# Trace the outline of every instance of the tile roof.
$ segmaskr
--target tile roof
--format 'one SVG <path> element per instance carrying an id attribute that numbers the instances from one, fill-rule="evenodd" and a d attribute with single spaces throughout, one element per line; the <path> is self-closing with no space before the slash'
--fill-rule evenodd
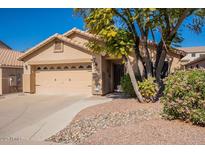
<path id="1" fill-rule="evenodd" d="M 13 49 L 7 45 L 7 44 L 0 40 L 0 48 Z"/>
<path id="2" fill-rule="evenodd" d="M 191 47 L 177 48 L 181 50 L 182 50 L 187 53 L 199 53 L 204 52 L 205 54 L 205 46 L 199 46 L 195 47 Z"/>
<path id="3" fill-rule="evenodd" d="M 79 29 L 78 29 L 75 27 L 70 30 L 64 33 L 63 35 L 68 37 L 69 36 L 74 33 L 76 33 L 86 36 L 90 38 L 100 39 L 100 37 L 96 35 L 92 34 L 87 31 L 83 31 Z"/>
<path id="4" fill-rule="evenodd" d="M 92 38 L 96 39 L 101 40 L 99 36 L 92 34 L 87 31 L 83 31 L 74 27 L 74 28 L 64 33 L 63 35 L 68 37 L 69 36 L 73 34 L 73 33 L 77 33 L 88 37 L 88 38 Z M 176 54 L 181 55 L 183 58 L 186 54 L 183 49 L 171 48 L 170 52 Z M 154 41 L 150 40 L 148 40 L 148 45 L 156 47 L 156 43 Z"/>
<path id="5" fill-rule="evenodd" d="M 87 46 L 81 42 L 74 40 L 69 38 L 69 36 L 73 34 L 73 33 L 77 33 L 85 36 L 92 39 L 100 39 L 98 40 L 102 41 L 102 39 L 96 35 L 89 33 L 90 32 L 80 30 L 76 28 L 74 28 L 72 29 L 67 32 L 66 32 L 63 34 L 62 35 L 57 33 L 49 37 L 45 40 L 41 42 L 35 46 L 26 51 L 23 55 L 19 57 L 19 60 L 23 60 L 26 57 L 31 54 L 38 49 L 50 42 L 57 38 L 58 39 L 62 40 L 63 41 L 79 47 L 84 49 L 88 51 L 89 51 L 89 48 L 85 47 Z M 179 49 L 172 49 L 170 52 L 184 56 L 185 56 L 185 52 L 184 54 L 183 50 Z M 154 42 L 151 41 L 147 42 L 151 45 L 154 45 Z"/>
<path id="6" fill-rule="evenodd" d="M 23 53 L 12 50 L 4 48 L 0 48 L 0 67 L 21 67 L 23 66 L 23 62 L 17 60 L 19 56 L 23 55 L 21 54 Z"/>

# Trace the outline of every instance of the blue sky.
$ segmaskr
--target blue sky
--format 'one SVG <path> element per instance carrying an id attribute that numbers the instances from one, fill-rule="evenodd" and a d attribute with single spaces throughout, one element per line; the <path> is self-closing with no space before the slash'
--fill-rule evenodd
<path id="1" fill-rule="evenodd" d="M 75 27 L 80 28 L 78 29 L 83 29 L 84 24 L 82 18 L 73 15 L 73 9 L 0 9 L 0 40 L 1 40 L 16 50 L 23 51 L 33 46 L 42 41 L 51 35 L 55 33 L 63 33 Z M 202 33 L 198 35 L 190 31 L 185 28 L 182 28 L 182 34 L 185 39 L 181 44 L 182 47 L 197 46 L 205 46 L 205 27 Z"/>

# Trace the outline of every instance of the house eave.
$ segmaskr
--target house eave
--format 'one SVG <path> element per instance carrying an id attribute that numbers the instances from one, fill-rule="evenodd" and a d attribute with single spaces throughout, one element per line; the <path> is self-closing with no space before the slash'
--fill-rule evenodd
<path id="1" fill-rule="evenodd" d="M 28 65 L 47 65 L 62 64 L 68 64 L 83 63 L 91 63 L 92 61 L 91 59 L 87 58 L 84 58 L 80 59 L 73 59 L 67 60 L 69 59 L 63 60 L 54 60 L 40 61 L 32 61 L 28 62 Z"/>

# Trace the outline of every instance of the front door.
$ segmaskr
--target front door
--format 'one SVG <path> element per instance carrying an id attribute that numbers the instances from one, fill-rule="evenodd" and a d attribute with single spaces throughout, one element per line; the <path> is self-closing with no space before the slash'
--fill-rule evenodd
<path id="1" fill-rule="evenodd" d="M 113 84 L 114 82 L 114 90 L 117 90 L 119 85 L 120 85 L 120 83 L 121 79 L 124 74 L 124 65 L 122 64 L 114 64 L 114 76 L 113 80 L 114 78 Z"/>

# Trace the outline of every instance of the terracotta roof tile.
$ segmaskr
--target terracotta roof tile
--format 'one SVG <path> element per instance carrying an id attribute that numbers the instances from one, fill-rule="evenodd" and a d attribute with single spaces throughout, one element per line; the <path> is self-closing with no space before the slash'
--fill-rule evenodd
<path id="1" fill-rule="evenodd" d="M 10 47 L 2 41 L 0 39 L 0 48 L 12 49 L 10 48 L 12 47 Z"/>
<path id="2" fill-rule="evenodd" d="M 21 67 L 23 66 L 23 62 L 22 62 L 18 60 L 17 60 L 19 56 L 21 56 L 23 53 L 8 49 L 4 48 L 0 48 L 0 67 L 2 66 L 6 66 L 13 67 L 11 66 L 17 67 Z"/>
<path id="3" fill-rule="evenodd" d="M 87 31 L 83 31 L 74 27 L 74 28 L 64 33 L 63 35 L 68 37 L 70 35 L 74 33 L 76 33 L 86 36 L 90 38 L 94 38 L 100 40 L 102 40 L 99 36 L 92 34 Z M 180 49 L 172 48 L 170 52 L 177 54 L 182 56 L 182 57 L 186 55 L 186 54 L 183 49 Z M 156 43 L 154 41 L 150 40 L 148 40 L 148 45 L 155 47 L 156 47 Z"/>
<path id="4" fill-rule="evenodd" d="M 92 34 L 87 31 L 83 31 L 79 29 L 78 30 L 75 26 L 74 28 L 68 31 L 63 34 L 64 36 L 68 36 L 74 33 L 77 33 L 91 38 L 100 39 L 100 37 L 96 35 Z"/>

